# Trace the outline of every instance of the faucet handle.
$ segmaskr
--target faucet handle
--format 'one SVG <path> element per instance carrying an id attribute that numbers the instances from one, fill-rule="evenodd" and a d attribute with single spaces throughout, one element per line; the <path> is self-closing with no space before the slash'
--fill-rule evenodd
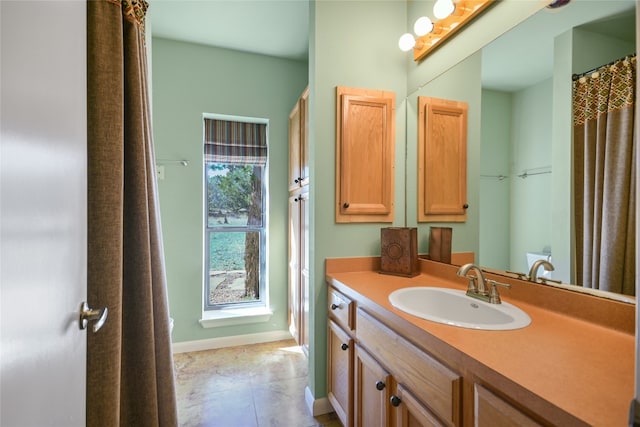
<path id="1" fill-rule="evenodd" d="M 471 292 L 474 293 L 478 291 L 477 282 L 477 278 L 476 276 L 468 275 L 470 276 L 466 276 L 469 280 L 467 291 L 467 292 Z"/>
<path id="2" fill-rule="evenodd" d="M 487 282 L 490 288 L 489 295 L 489 303 L 496 304 L 500 304 L 501 302 L 500 296 L 497 288 L 498 286 L 506 288 L 511 288 L 511 284 L 502 283 L 489 279 Z"/>
<path id="3" fill-rule="evenodd" d="M 545 283 L 549 282 L 555 283 L 562 284 L 562 282 L 561 280 L 557 280 L 544 277 L 539 277 L 538 279 L 544 284 L 547 284 Z"/>
<path id="4" fill-rule="evenodd" d="M 511 271 L 506 271 L 506 273 L 512 274 L 516 275 L 518 279 L 523 280 L 528 280 L 528 277 L 526 273 Z"/>

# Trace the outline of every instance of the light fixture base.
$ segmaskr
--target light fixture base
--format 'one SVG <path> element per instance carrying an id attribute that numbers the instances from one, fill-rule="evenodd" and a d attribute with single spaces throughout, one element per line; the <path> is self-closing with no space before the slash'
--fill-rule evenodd
<path id="1" fill-rule="evenodd" d="M 434 24 L 433 31 L 416 39 L 416 44 L 414 47 L 414 61 L 420 61 L 468 23 L 495 2 L 495 0 L 461 0 L 456 3 L 454 13 L 439 21 Z"/>

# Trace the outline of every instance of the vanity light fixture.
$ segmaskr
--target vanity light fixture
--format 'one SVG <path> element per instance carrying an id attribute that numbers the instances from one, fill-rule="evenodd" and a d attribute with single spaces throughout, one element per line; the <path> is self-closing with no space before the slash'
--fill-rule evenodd
<path id="1" fill-rule="evenodd" d="M 411 33 L 404 33 L 400 38 L 398 43 L 399 47 L 402 51 L 408 51 L 412 49 L 416 46 L 416 41 L 414 37 Z"/>
<path id="2" fill-rule="evenodd" d="M 429 33 L 434 29 L 434 25 L 430 18 L 426 16 L 424 16 L 417 19 L 414 25 L 414 33 L 418 36 L 423 36 Z"/>
<path id="3" fill-rule="evenodd" d="M 454 12 L 455 6 L 452 0 L 437 0 L 434 6 L 433 10 L 434 16 L 438 19 L 445 19 Z"/>
<path id="4" fill-rule="evenodd" d="M 496 0 L 459 0 L 455 4 L 453 0 L 437 0 L 434 6 L 433 11 L 434 15 L 438 20 L 434 22 L 428 17 L 425 16 L 420 18 L 415 22 L 414 27 L 415 36 L 410 33 L 403 34 L 400 38 L 399 43 L 400 50 L 407 51 L 413 49 L 414 53 L 414 61 L 418 61 L 424 58 L 430 52 L 450 37 L 467 23 L 487 8 L 487 7 Z"/>
<path id="5" fill-rule="evenodd" d="M 415 21 L 414 28 L 414 33 L 419 37 L 423 36 L 433 31 L 434 25 L 430 18 L 426 16 L 422 16 Z M 403 51 L 408 51 L 417 46 L 416 38 L 410 33 L 405 33 L 400 37 L 399 42 L 399 48 Z M 423 45 L 421 41 L 419 47 Z"/>

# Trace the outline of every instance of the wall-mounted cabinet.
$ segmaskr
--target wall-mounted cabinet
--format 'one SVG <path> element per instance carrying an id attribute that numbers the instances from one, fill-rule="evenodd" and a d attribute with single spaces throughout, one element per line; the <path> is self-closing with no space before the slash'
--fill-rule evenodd
<path id="1" fill-rule="evenodd" d="M 465 222 L 467 215 L 467 116 L 468 106 L 466 102 L 448 100 L 429 97 L 418 97 L 418 221 L 423 222 Z"/>
<path id="2" fill-rule="evenodd" d="M 351 88 L 337 86 L 336 92 L 336 223 L 359 222 L 394 222 L 394 165 L 395 143 L 395 93 L 386 91 Z"/>

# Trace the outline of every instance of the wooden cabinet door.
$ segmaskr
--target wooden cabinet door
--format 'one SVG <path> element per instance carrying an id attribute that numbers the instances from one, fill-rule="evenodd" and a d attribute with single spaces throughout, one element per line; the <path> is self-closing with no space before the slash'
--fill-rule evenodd
<path id="1" fill-rule="evenodd" d="M 302 192 L 293 193 L 289 198 L 289 242 L 288 246 L 289 270 L 289 330 L 296 341 L 302 348 L 304 352 L 308 355 L 309 337 L 309 249 L 308 245 L 309 235 L 308 187 L 304 187 Z"/>
<path id="2" fill-rule="evenodd" d="M 418 97 L 419 111 L 418 138 L 418 222 L 466 222 L 467 193 L 467 103 L 428 97 Z"/>
<path id="3" fill-rule="evenodd" d="M 354 425 L 357 427 L 385 427 L 389 425 L 389 404 L 390 390 L 392 386 L 390 376 L 375 359 L 360 347 L 356 345 L 355 356 L 354 399 Z"/>
<path id="4" fill-rule="evenodd" d="M 344 427 L 353 427 L 353 422 L 352 410 L 353 406 L 353 364 L 354 344 L 353 339 L 336 324 L 330 320 L 329 322 L 328 355 L 328 398 Z"/>
<path id="5" fill-rule="evenodd" d="M 309 128 L 309 110 L 308 106 L 309 88 L 306 88 L 299 100 L 300 108 L 300 164 L 299 168 L 301 181 L 300 182 L 301 187 L 309 184 L 309 140 L 308 136 Z"/>
<path id="6" fill-rule="evenodd" d="M 390 399 L 391 404 L 394 408 L 395 414 L 396 427 L 440 427 L 445 425 L 440 422 L 423 404 L 406 390 L 402 385 L 398 384 L 396 391 Z"/>
<path id="7" fill-rule="evenodd" d="M 474 391 L 474 415 L 475 419 L 474 424 L 477 427 L 538 427 L 542 425 L 540 424 L 521 411 L 480 385 L 475 384 Z"/>
<path id="8" fill-rule="evenodd" d="M 300 102 L 298 101 L 294 106 L 289 116 L 289 191 L 293 191 L 300 187 L 300 183 L 302 179 L 302 172 L 300 168 L 300 160 L 301 154 L 300 150 L 301 146 L 301 113 Z"/>
<path id="9" fill-rule="evenodd" d="M 308 137 L 308 99 L 309 91 L 307 87 L 292 109 L 289 116 L 289 191 L 294 191 L 299 188 L 309 184 L 309 169 L 308 164 L 309 160 Z"/>
<path id="10" fill-rule="evenodd" d="M 395 93 L 386 91 L 337 87 L 336 102 L 336 223 L 353 222 L 393 222 L 394 214 L 394 166 L 395 144 Z"/>
<path id="11" fill-rule="evenodd" d="M 289 197 L 289 210 L 288 233 L 289 238 L 288 249 L 288 257 L 289 261 L 288 270 L 289 274 L 288 281 L 289 329 L 297 344 L 301 345 L 301 330 L 300 326 L 301 320 L 301 295 L 300 288 L 301 268 L 300 249 L 301 240 L 300 236 L 301 216 L 299 198 L 300 194 L 294 194 Z"/>

